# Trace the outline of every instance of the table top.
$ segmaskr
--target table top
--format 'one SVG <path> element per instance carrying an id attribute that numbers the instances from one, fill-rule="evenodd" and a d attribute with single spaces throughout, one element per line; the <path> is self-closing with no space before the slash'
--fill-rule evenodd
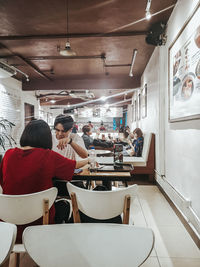
<path id="1" fill-rule="evenodd" d="M 100 154 L 98 155 L 105 154 L 113 153 L 109 150 L 95 150 L 95 154 L 97 155 Z"/>
<path id="2" fill-rule="evenodd" d="M 87 169 L 83 169 L 83 171 L 77 174 L 74 174 L 74 176 L 79 176 L 77 177 L 85 176 L 100 177 L 100 176 L 117 177 L 130 177 L 131 175 L 129 171 L 121 172 L 114 171 L 110 172 L 110 171 L 108 172 L 104 171 L 98 172 L 98 170 L 95 172 L 89 172 L 91 171 Z"/>

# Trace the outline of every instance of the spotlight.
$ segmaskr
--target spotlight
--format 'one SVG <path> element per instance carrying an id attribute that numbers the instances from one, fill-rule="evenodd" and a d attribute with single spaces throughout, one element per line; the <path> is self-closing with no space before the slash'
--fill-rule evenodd
<path id="1" fill-rule="evenodd" d="M 150 11 L 147 11 L 146 14 L 146 18 L 148 21 L 151 17 L 151 15 Z"/>
<path id="2" fill-rule="evenodd" d="M 151 5 L 151 1 L 153 0 L 147 0 L 146 11 L 145 9 L 146 13 L 146 18 L 148 21 L 151 17 L 150 9 Z"/>

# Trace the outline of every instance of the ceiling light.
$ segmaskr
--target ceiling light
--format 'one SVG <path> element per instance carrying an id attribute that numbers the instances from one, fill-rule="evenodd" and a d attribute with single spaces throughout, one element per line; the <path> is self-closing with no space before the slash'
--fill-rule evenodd
<path id="1" fill-rule="evenodd" d="M 69 33 L 69 29 L 68 14 L 68 0 L 66 0 L 67 12 L 67 41 L 64 49 L 59 51 L 60 53 L 60 55 L 65 56 L 76 56 L 76 54 L 71 48 L 68 35 Z"/>
<path id="2" fill-rule="evenodd" d="M 137 53 L 137 49 L 134 49 L 133 52 L 132 60 L 130 68 L 129 76 L 132 77 L 133 77 L 133 68 L 135 61 Z"/>
<path id="3" fill-rule="evenodd" d="M 60 50 L 60 55 L 65 56 L 76 56 L 76 53 L 72 50 L 69 42 L 66 42 L 66 45 L 64 49 L 62 50 Z"/>
<path id="4" fill-rule="evenodd" d="M 151 1 L 153 0 L 147 0 L 146 10 L 144 11 L 146 11 L 146 15 L 145 16 L 148 21 L 151 17 L 150 9 L 151 5 Z"/>
<path id="5" fill-rule="evenodd" d="M 28 75 L 17 68 L 13 66 L 11 66 L 6 63 L 2 61 L 0 61 L 0 78 L 7 78 L 15 75 L 19 72 L 20 73 L 26 77 L 26 81 L 29 81 L 29 77 Z"/>
<path id="6" fill-rule="evenodd" d="M 53 99 L 49 101 L 53 104 L 57 101 L 55 100 L 53 100 Z"/>
<path id="7" fill-rule="evenodd" d="M 150 11 L 147 11 L 146 14 L 146 18 L 148 21 L 151 17 L 151 15 Z"/>
<path id="8" fill-rule="evenodd" d="M 104 101 L 108 98 L 106 96 L 102 96 L 100 99 L 100 100 Z"/>

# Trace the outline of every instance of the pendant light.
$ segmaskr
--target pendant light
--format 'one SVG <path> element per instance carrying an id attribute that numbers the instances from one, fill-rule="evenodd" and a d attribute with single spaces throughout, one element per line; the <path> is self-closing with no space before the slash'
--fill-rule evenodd
<path id="1" fill-rule="evenodd" d="M 68 35 L 69 33 L 69 29 L 68 14 L 68 0 L 66 0 L 67 10 L 67 41 L 64 49 L 62 50 L 60 50 L 60 55 L 65 56 L 76 56 L 76 54 L 71 48 Z"/>

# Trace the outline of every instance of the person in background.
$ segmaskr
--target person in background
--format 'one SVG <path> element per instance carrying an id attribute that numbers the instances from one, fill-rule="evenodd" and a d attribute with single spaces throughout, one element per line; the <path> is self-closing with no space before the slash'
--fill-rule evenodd
<path id="1" fill-rule="evenodd" d="M 92 145 L 93 145 L 93 143 L 94 139 L 90 136 L 92 134 L 91 129 L 92 128 L 88 125 L 84 125 L 82 129 L 83 133 L 82 137 L 86 148 L 89 149 L 89 146 Z"/>
<path id="2" fill-rule="evenodd" d="M 106 129 L 104 126 L 103 122 L 101 122 L 101 125 L 99 129 L 101 131 L 105 131 Z"/>
<path id="3" fill-rule="evenodd" d="M 131 156 L 140 157 L 142 156 L 143 144 L 144 140 L 142 130 L 139 128 L 137 128 L 133 131 L 134 139 L 132 143 L 131 140 L 129 144 L 131 148 L 129 151 L 129 152 L 127 151 L 129 155 Z"/>
<path id="4" fill-rule="evenodd" d="M 53 135 L 53 147 L 52 149 L 56 152 L 69 159 L 77 160 L 81 160 L 82 158 L 86 158 L 88 157 L 88 153 L 86 149 L 82 138 L 76 133 L 72 133 L 72 129 L 74 124 L 74 121 L 72 117 L 68 115 L 60 114 L 55 118 L 54 125 L 55 135 Z M 54 180 L 54 186 L 57 187 L 59 196 L 68 196 L 69 194 L 67 190 L 66 183 L 64 183 L 60 181 Z M 83 181 L 74 181 L 73 184 L 79 187 L 83 187 L 84 189 L 84 185 Z"/>
<path id="5" fill-rule="evenodd" d="M 88 158 L 81 161 L 70 160 L 51 150 L 52 148 L 52 138 L 51 131 L 47 123 L 42 120 L 34 120 L 29 122 L 25 128 L 20 139 L 20 144 L 21 148 L 14 148 L 7 150 L 0 165 L 0 185 L 2 186 L 3 194 L 15 195 L 28 194 L 45 190 L 53 187 L 53 178 L 55 175 L 58 179 L 71 181 L 75 168 L 79 168 L 89 163 Z M 49 218 L 50 224 L 55 223 L 61 223 L 68 220 L 70 208 L 68 202 L 64 204 L 64 205 L 62 210 L 57 211 L 54 205 L 51 207 Z M 18 227 L 17 242 L 21 242 L 21 236 L 25 226 L 23 225 Z M 32 224 L 42 224 L 42 220 L 40 219 Z"/>
<path id="6" fill-rule="evenodd" d="M 88 121 L 88 127 L 89 125 L 92 130 L 93 127 L 93 123 L 92 125 L 91 121 Z"/>
<path id="7" fill-rule="evenodd" d="M 125 128 L 124 127 L 124 132 L 119 134 L 122 134 L 121 138 L 120 136 L 119 139 L 119 143 L 120 143 L 124 146 L 128 146 L 131 139 L 130 134 L 129 136 L 129 131 Z"/>
<path id="8" fill-rule="evenodd" d="M 53 149 L 56 153 L 57 152 L 67 158 L 75 160 L 79 160 L 82 158 L 86 158 L 88 157 L 88 153 L 86 149 L 82 138 L 76 133 L 72 133 L 72 129 L 74 124 L 73 118 L 70 116 L 62 114 L 59 114 L 55 119 L 54 125 L 55 135 L 53 135 Z"/>
<path id="9" fill-rule="evenodd" d="M 72 133 L 77 133 L 78 131 L 78 125 L 76 123 L 75 121 L 72 129 Z"/>

